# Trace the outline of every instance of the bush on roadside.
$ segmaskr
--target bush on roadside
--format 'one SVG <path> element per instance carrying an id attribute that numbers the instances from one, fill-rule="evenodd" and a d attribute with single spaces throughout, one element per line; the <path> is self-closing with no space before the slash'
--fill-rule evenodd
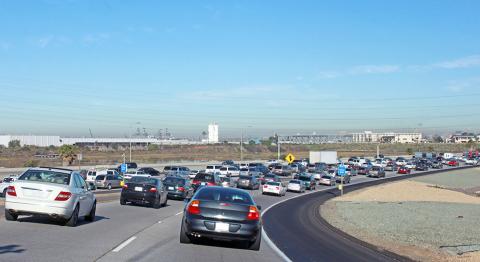
<path id="1" fill-rule="evenodd" d="M 36 160 L 30 159 L 31 160 L 27 160 L 24 164 L 23 166 L 26 167 L 34 167 L 38 166 L 39 162 L 40 161 Z"/>

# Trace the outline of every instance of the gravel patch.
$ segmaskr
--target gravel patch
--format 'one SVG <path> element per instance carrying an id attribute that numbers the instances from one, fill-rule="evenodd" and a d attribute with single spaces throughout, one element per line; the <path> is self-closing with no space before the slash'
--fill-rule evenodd
<path id="1" fill-rule="evenodd" d="M 479 225 L 480 209 L 479 205 L 470 204 L 427 202 L 401 202 L 397 203 L 379 202 L 336 202 L 336 207 L 339 213 L 351 223 L 355 227 L 372 233 L 380 237 L 388 240 L 401 242 L 408 245 L 422 246 L 428 248 L 439 248 L 444 246 L 476 245 L 480 244 L 480 229 Z"/>
<path id="2" fill-rule="evenodd" d="M 459 189 L 467 189 L 471 188 L 480 187 L 480 168 L 473 168 L 471 169 L 455 170 L 453 171 L 435 174 L 409 179 L 412 181 L 416 181 L 436 185 L 442 186 L 446 188 Z"/>

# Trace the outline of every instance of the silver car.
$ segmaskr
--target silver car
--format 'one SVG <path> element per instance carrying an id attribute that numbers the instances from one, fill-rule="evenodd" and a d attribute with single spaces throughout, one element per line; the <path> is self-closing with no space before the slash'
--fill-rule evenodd
<path id="1" fill-rule="evenodd" d="M 319 184 L 324 185 L 332 186 L 336 185 L 336 180 L 335 176 L 327 175 L 322 175 L 319 181 Z"/>
<path id="2" fill-rule="evenodd" d="M 305 184 L 300 180 L 296 179 L 292 179 L 294 180 L 290 180 L 287 186 L 287 191 L 297 192 L 304 193 L 306 190 Z"/>

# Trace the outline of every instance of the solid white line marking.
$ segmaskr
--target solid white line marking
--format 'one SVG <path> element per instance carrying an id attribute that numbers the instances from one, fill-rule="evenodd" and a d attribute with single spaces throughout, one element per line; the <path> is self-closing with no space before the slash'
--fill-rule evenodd
<path id="1" fill-rule="evenodd" d="M 174 215 L 177 216 L 183 214 L 183 210 L 182 212 L 180 212 Z"/>
<path id="2" fill-rule="evenodd" d="M 129 244 L 136 239 L 136 236 L 134 236 L 130 238 L 125 241 L 114 249 L 112 252 L 118 252 Z"/>

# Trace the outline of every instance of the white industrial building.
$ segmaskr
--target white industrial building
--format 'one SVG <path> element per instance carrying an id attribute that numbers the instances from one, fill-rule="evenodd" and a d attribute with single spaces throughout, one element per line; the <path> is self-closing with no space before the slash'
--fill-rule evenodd
<path id="1" fill-rule="evenodd" d="M 352 133 L 352 141 L 355 143 L 417 143 L 422 142 L 422 133 L 396 133 L 392 132 L 382 133 L 376 133 L 369 131 L 365 131 L 360 133 Z"/>
<path id="2" fill-rule="evenodd" d="M 477 141 L 479 137 L 474 136 L 476 135 L 470 134 L 454 134 L 456 135 L 452 135 L 448 140 L 452 143 L 467 143 L 471 141 Z"/>
<path id="3" fill-rule="evenodd" d="M 214 123 L 208 125 L 208 143 L 218 143 L 219 141 L 219 128 L 218 124 Z"/>
<path id="4" fill-rule="evenodd" d="M 62 145 L 62 141 L 60 137 L 61 136 L 46 136 L 24 135 L 0 135 L 0 145 L 5 146 L 3 147 L 8 147 L 9 143 L 12 141 L 18 140 L 19 141 L 21 146 L 36 146 L 41 147 L 56 146 L 60 146 Z"/>

